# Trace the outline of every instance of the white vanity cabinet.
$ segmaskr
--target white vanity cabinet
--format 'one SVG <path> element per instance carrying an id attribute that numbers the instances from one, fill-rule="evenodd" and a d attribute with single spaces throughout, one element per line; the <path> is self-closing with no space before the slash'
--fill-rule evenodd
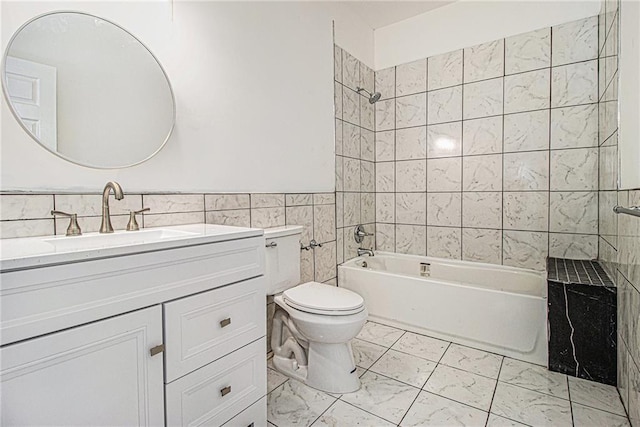
<path id="1" fill-rule="evenodd" d="M 151 251 L 131 251 L 123 256 L 87 257 L 72 262 L 7 269 L 5 263 L 0 279 L 0 419 L 2 425 L 71 425 L 156 426 L 207 425 L 266 426 L 266 316 L 264 270 L 264 240 L 260 230 L 241 229 L 245 232 L 235 240 L 228 229 L 225 240 L 176 245 Z"/>
<path id="2" fill-rule="evenodd" d="M 2 426 L 88 425 L 107 425 L 120 426 L 143 425 L 162 425 L 164 414 L 163 377 L 163 365 L 162 354 L 151 357 L 148 349 L 162 344 L 162 311 L 160 305 L 34 339 L 3 347 L 0 351 L 2 367 L 0 397 L 2 401 L 1 422 Z"/>

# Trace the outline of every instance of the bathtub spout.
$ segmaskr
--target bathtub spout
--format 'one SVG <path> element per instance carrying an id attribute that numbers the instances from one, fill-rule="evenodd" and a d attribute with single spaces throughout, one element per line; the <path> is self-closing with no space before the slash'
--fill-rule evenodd
<path id="1" fill-rule="evenodd" d="M 358 256 L 367 255 L 371 257 L 375 256 L 374 255 L 373 249 L 358 248 L 357 251 Z"/>

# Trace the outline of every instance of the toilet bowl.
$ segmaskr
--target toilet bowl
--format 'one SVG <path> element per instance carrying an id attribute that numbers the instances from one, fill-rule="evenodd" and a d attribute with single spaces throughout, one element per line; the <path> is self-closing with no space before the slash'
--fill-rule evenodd
<path id="1" fill-rule="evenodd" d="M 273 295 L 276 306 L 273 322 L 271 340 L 274 367 L 280 372 L 319 390 L 332 393 L 345 393 L 357 391 L 360 387 L 350 341 L 360 332 L 366 321 L 368 313 L 361 296 L 352 291 L 323 283 L 309 282 L 300 285 L 300 235 L 303 227 L 287 226 L 265 230 L 267 294 Z"/>
<path id="2" fill-rule="evenodd" d="M 320 283 L 309 282 L 290 289 L 274 299 L 277 306 L 272 332 L 271 345 L 274 353 L 273 362 L 277 370 L 314 388 L 331 393 L 346 393 L 358 390 L 360 386 L 350 342 L 361 330 L 367 319 L 367 311 L 360 296 L 351 291 Z"/>

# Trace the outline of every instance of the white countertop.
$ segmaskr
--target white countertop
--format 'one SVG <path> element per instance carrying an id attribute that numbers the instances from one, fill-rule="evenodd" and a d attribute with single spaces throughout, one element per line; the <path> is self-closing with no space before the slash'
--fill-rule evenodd
<path id="1" fill-rule="evenodd" d="M 140 231 L 117 231 L 112 234 L 87 233 L 80 236 L 44 236 L 24 238 L 0 239 L 0 272 L 24 269 L 117 256 L 225 241 L 259 236 L 263 236 L 263 229 L 258 229 L 206 224 L 187 225 L 140 229 Z M 164 237 L 155 239 L 165 229 Z M 114 237 L 110 242 L 109 235 Z"/>

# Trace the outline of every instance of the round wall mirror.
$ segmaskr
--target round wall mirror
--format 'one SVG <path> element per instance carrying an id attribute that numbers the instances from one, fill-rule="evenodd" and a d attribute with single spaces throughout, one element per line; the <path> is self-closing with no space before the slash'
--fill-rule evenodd
<path id="1" fill-rule="evenodd" d="M 102 18 L 79 12 L 54 12 L 37 17 L 24 24 L 14 35 L 7 47 L 2 63 L 2 80 L 3 92 L 14 115 L 26 132 L 45 149 L 73 163 L 94 168 L 119 168 L 131 166 L 147 160 L 159 151 L 169 139 L 175 123 L 175 102 L 171 86 L 165 71 L 150 50 L 131 34 L 119 26 Z"/>

